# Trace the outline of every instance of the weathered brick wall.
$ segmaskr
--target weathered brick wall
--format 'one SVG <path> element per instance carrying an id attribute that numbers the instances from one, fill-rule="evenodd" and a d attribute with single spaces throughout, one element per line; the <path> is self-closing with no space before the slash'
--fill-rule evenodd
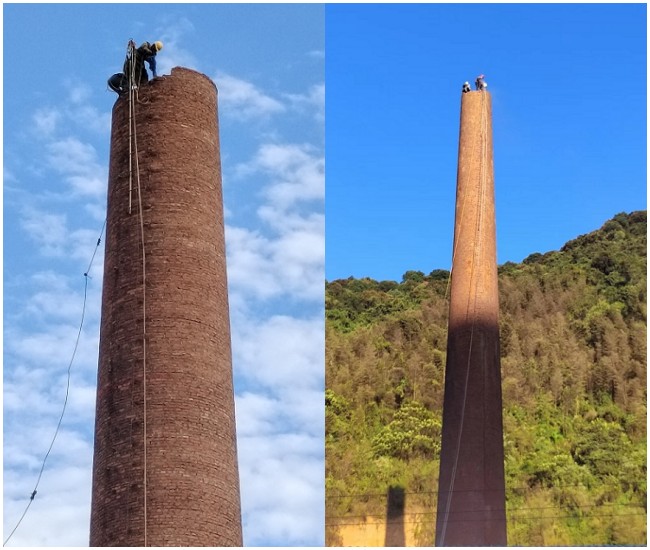
<path id="1" fill-rule="evenodd" d="M 487 91 L 462 93 L 455 223 L 443 416 L 436 539 L 436 546 L 506 546 L 505 496 L 501 382 L 499 347 L 497 262 L 493 167 L 491 100 Z"/>
<path id="2" fill-rule="evenodd" d="M 129 100 L 120 98 L 113 108 L 104 281 L 99 362 L 90 546 L 143 546 L 145 542 L 145 400 L 142 386 L 146 384 L 146 546 L 238 546 L 242 544 L 226 270 L 216 87 L 205 75 L 177 67 L 171 74 L 141 87 L 136 108 L 136 131 L 143 216 L 145 267 L 144 273 L 135 158 L 132 173 L 132 211 L 129 215 Z"/>

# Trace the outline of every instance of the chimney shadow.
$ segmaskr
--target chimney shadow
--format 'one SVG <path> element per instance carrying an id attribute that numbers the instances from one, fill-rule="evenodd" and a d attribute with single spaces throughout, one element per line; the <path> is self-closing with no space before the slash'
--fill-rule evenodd
<path id="1" fill-rule="evenodd" d="M 406 546 L 405 541 L 404 515 L 405 503 L 405 492 L 403 487 L 396 486 L 392 486 L 388 488 L 387 499 L 386 526 L 385 542 L 384 547 L 402 547 Z"/>

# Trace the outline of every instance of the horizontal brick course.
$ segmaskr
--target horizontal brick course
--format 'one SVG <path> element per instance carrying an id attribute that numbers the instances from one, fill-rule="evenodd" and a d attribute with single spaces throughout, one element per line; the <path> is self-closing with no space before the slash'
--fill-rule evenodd
<path id="1" fill-rule="evenodd" d="M 242 544 L 226 270 L 216 87 L 205 75 L 186 69 L 174 68 L 171 74 L 141 87 L 136 108 L 136 131 L 143 216 L 146 284 L 143 296 L 142 247 L 135 161 L 132 174 L 132 211 L 129 215 L 129 110 L 126 98 L 118 99 L 113 110 L 108 197 L 107 229 L 99 363 L 90 546 L 144 546 L 144 454 L 143 335 L 146 330 L 146 508 L 147 546 L 238 546 Z"/>

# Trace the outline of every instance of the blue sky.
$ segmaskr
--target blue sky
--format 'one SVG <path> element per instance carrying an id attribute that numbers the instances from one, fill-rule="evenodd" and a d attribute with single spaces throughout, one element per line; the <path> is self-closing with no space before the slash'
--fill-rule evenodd
<path id="1" fill-rule="evenodd" d="M 27 503 L 59 417 L 65 393 L 66 373 L 80 320 L 86 270 L 104 221 L 112 107 L 117 96 L 106 88 L 106 78 L 122 69 L 128 39 L 165 42 L 158 59 L 158 74 L 168 74 L 173 66 L 189 67 L 209 75 L 218 86 L 230 298 L 244 538 L 245 545 L 322 545 L 324 540 L 323 380 L 324 178 L 324 6 L 315 5 L 189 5 L 153 4 L 3 5 L 4 85 L 3 169 L 4 261 L 3 294 L 4 532 L 7 537 Z M 83 546 L 88 544 L 93 428 L 103 257 L 101 246 L 90 272 L 84 328 L 73 368 L 68 409 L 32 506 L 8 546 Z"/>
<path id="2" fill-rule="evenodd" d="M 461 84 L 483 72 L 492 96 L 498 262 L 520 261 L 532 253 L 559 249 L 567 240 L 596 229 L 619 212 L 646 209 L 646 8 L 645 4 L 436 4 L 428 5 L 328 5 L 326 12 L 327 151 L 326 202 L 326 279 L 354 277 L 400 280 L 406 270 L 450 269 L 456 177 Z"/>

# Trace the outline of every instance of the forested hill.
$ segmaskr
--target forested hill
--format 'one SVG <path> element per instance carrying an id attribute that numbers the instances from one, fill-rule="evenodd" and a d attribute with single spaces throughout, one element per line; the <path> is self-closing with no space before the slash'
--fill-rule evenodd
<path id="1" fill-rule="evenodd" d="M 509 263 L 499 266 L 501 354 L 509 545 L 581 545 L 646 544 L 646 211 L 618 214 L 596 231 L 571 240 L 558 251 L 531 254 L 521 264 Z M 408 270 L 400 282 L 353 278 L 326 283 L 326 442 L 328 543 L 344 545 L 352 525 L 362 526 L 386 513 L 385 494 L 392 485 L 405 491 L 411 540 L 423 545 L 433 544 L 445 354 L 449 272 L 437 269 L 428 274 Z"/>

